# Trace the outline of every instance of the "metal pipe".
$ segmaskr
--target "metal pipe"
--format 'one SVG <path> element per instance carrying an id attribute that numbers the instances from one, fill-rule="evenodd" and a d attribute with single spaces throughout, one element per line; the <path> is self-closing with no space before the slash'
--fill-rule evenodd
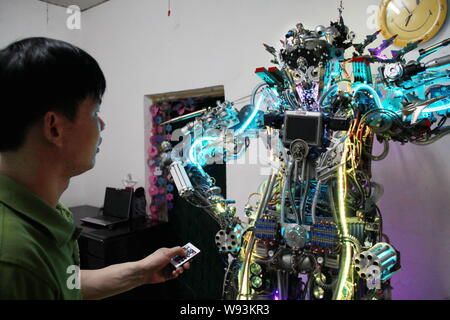
<path id="1" fill-rule="evenodd" d="M 395 256 L 396 256 L 396 252 L 394 251 L 392 251 L 389 253 L 381 259 L 377 258 L 376 257 L 373 263 L 375 265 L 382 266 L 386 261 Z"/>
<path id="2" fill-rule="evenodd" d="M 342 239 L 346 239 L 348 236 L 348 229 L 346 217 L 345 199 L 346 171 L 345 165 L 347 154 L 347 140 L 344 145 L 344 151 L 340 162 L 345 164 L 339 168 L 338 173 L 338 201 L 339 205 L 337 225 Z M 342 248 L 338 278 L 336 289 L 334 291 L 332 296 L 333 300 L 341 300 L 347 297 L 345 290 L 348 278 L 350 273 L 352 254 L 352 247 L 349 241 L 342 241 L 341 239 Z"/>
<path id="3" fill-rule="evenodd" d="M 280 300 L 285 300 L 284 293 L 284 285 L 283 285 L 281 276 L 282 274 L 281 270 L 277 270 L 277 284 L 280 297 Z"/>
<path id="4" fill-rule="evenodd" d="M 315 192 L 312 204 L 311 215 L 312 220 L 312 224 L 316 223 L 315 222 L 315 215 L 318 198 L 320 191 L 322 181 L 318 179 Z"/>
<path id="5" fill-rule="evenodd" d="M 310 164 L 305 158 L 304 162 L 305 164 L 304 165 L 306 168 L 306 179 L 304 175 L 303 177 L 303 181 L 306 180 L 306 185 L 302 193 L 301 203 L 299 207 L 299 211 L 298 214 L 301 218 L 302 221 L 305 221 L 305 214 L 304 216 L 305 211 L 306 201 L 306 197 L 307 197 L 310 184 Z"/>
<path id="6" fill-rule="evenodd" d="M 239 290 L 238 299 L 247 300 L 249 293 L 249 288 L 248 284 L 249 276 L 249 268 L 254 245 L 255 241 L 254 233 L 251 232 L 249 243 L 246 249 L 243 269 L 241 273 L 240 282 L 239 282 L 241 287 Z M 259 205 L 257 212 L 255 221 L 257 221 L 261 216 L 267 204 L 269 194 L 272 194 L 276 174 L 272 168 L 268 181 L 267 186 Z"/>
<path id="7" fill-rule="evenodd" d="M 273 194 L 273 190 L 275 183 L 277 174 L 272 174 L 269 179 L 268 184 L 267 191 L 269 192 L 265 192 L 265 196 L 263 200 L 263 205 L 259 207 L 262 208 L 260 212 L 257 215 L 257 220 L 261 216 L 265 209 L 268 203 L 271 199 Z"/>
<path id="8" fill-rule="evenodd" d="M 417 60 L 419 62 L 424 58 L 429 55 L 446 46 L 450 44 L 450 38 L 448 38 L 431 46 L 424 49 L 420 49 L 419 51 L 419 55 L 420 55 Z"/>
<path id="9" fill-rule="evenodd" d="M 293 165 L 291 164 L 287 175 L 287 179 L 288 183 L 287 185 L 289 198 L 291 203 L 291 207 L 294 215 L 297 216 L 297 223 L 300 224 L 302 223 L 301 217 L 298 216 L 296 207 L 295 203 L 295 199 L 292 193 L 292 187 L 291 185 L 292 179 Z"/>
<path id="10" fill-rule="evenodd" d="M 284 173 L 283 178 L 282 196 L 281 201 L 281 214 L 280 212 L 281 218 L 281 223 L 285 223 L 285 216 L 286 190 L 288 184 L 287 169 L 286 170 Z"/>

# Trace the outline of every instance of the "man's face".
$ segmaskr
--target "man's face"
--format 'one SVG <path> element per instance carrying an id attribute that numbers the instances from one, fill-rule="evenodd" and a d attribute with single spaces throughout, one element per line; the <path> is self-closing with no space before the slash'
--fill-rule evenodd
<path id="1" fill-rule="evenodd" d="M 76 176 L 94 167 L 96 154 L 99 150 L 99 146 L 101 142 L 100 132 L 105 128 L 105 124 L 101 118 L 98 115 L 100 104 L 90 98 L 86 98 L 80 105 L 75 120 L 72 122 L 67 122 L 64 147 L 64 153 L 63 155 L 66 160 L 68 172 L 70 176 Z"/>

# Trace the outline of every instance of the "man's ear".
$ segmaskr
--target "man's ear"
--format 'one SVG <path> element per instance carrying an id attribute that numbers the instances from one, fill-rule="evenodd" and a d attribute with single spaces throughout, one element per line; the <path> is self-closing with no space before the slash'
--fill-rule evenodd
<path id="1" fill-rule="evenodd" d="M 58 147 L 62 147 L 63 143 L 63 133 L 66 120 L 62 114 L 57 112 L 50 111 L 45 114 L 44 118 L 43 129 L 44 135 L 48 142 Z"/>

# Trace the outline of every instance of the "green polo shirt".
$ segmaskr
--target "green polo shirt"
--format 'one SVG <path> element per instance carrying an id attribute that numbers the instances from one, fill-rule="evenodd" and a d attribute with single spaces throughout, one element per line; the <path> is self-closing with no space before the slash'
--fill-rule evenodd
<path id="1" fill-rule="evenodd" d="M 79 269 L 79 256 L 77 239 L 82 229 L 74 227 L 72 213 L 60 203 L 55 209 L 51 207 L 20 184 L 10 178 L 0 174 L 0 299 L 81 299 L 81 292 L 77 276 Z"/>

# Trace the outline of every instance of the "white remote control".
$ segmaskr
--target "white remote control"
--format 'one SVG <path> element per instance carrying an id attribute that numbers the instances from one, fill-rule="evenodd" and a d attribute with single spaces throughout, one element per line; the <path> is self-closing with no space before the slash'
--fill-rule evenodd
<path id="1" fill-rule="evenodd" d="M 181 256 L 176 256 L 171 259 L 171 264 L 176 268 L 177 268 L 181 266 L 190 260 L 199 253 L 200 253 L 200 250 L 190 243 L 187 243 L 187 244 L 183 246 L 183 248 L 186 254 L 187 255 L 183 257 Z"/>

